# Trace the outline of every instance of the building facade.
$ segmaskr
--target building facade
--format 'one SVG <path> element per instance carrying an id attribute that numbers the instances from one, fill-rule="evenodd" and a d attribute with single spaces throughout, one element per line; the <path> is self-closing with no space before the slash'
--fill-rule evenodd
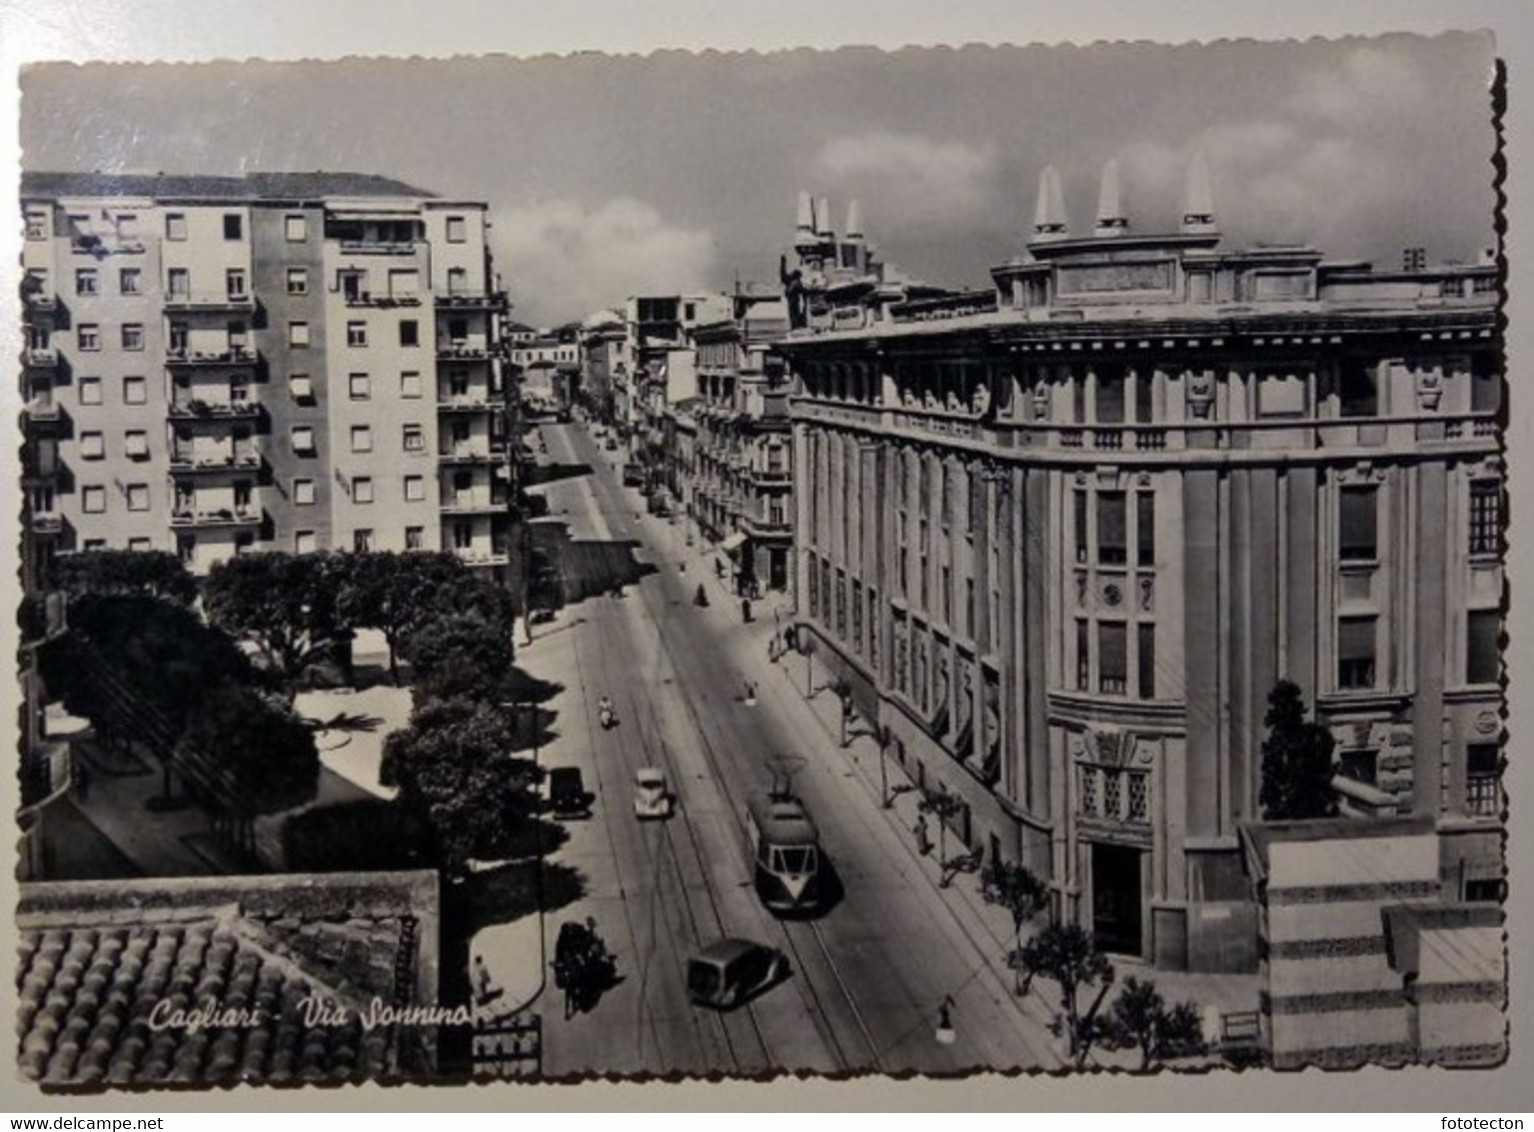
<path id="1" fill-rule="evenodd" d="M 198 574 L 243 549 L 448 550 L 477 566 L 500 571 L 508 562 L 509 476 L 500 322 L 508 306 L 488 255 L 484 203 L 448 201 L 386 178 L 354 174 L 254 174 L 242 177 L 37 173 L 24 176 L 26 481 L 32 567 L 59 553 L 96 548 L 172 550 Z"/>
<path id="2" fill-rule="evenodd" d="M 733 562 L 740 591 L 790 589 L 792 571 L 792 486 L 786 369 L 772 348 L 788 329 L 784 297 L 746 291 L 734 296 L 731 317 L 698 326 L 692 333 L 697 352 L 699 395 L 692 411 L 697 433 L 690 478 L 691 512 L 706 538 L 720 543 Z"/>
<path id="3" fill-rule="evenodd" d="M 955 797 L 954 832 L 989 857 L 1021 861 L 1049 881 L 1059 915 L 1092 928 L 1104 947 L 1173 969 L 1254 970 L 1257 919 L 1242 867 L 1237 824 L 1257 816 L 1266 697 L 1281 677 L 1293 680 L 1338 742 L 1336 789 L 1346 814 L 1430 813 L 1442 837 L 1441 880 L 1450 899 L 1494 900 L 1501 888 L 1500 812 L 1501 360 L 1494 264 L 1388 272 L 1326 259 L 1311 247 L 1222 248 L 1203 170 L 1194 168 L 1179 231 L 1138 236 L 1119 207 L 1116 169 L 1107 169 L 1092 233 L 1068 231 L 1057 175 L 1045 171 L 1032 237 L 986 292 L 891 301 L 875 287 L 840 295 L 826 264 L 843 243 L 800 217 L 799 328 L 780 345 L 799 386 L 792 403 L 800 619 L 917 784 Z"/>

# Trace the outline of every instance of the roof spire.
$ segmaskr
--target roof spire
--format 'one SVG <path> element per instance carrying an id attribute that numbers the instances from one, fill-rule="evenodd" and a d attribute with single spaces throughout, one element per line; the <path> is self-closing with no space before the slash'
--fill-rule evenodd
<path id="1" fill-rule="evenodd" d="M 829 237 L 833 235 L 833 231 L 829 199 L 822 195 L 818 200 L 815 211 L 816 233 L 822 237 Z"/>
<path id="2" fill-rule="evenodd" d="M 1119 172 L 1117 158 L 1110 158 L 1104 166 L 1100 186 L 1095 235 L 1100 237 L 1121 235 L 1128 227 L 1128 220 L 1125 215 L 1121 200 Z"/>
<path id="3" fill-rule="evenodd" d="M 855 198 L 851 198 L 848 205 L 846 226 L 844 235 L 848 240 L 860 239 L 864 236 L 859 201 Z"/>
<path id="4" fill-rule="evenodd" d="M 815 233 L 814 210 L 811 195 L 805 189 L 798 192 L 795 247 L 815 244 Z"/>
<path id="5" fill-rule="evenodd" d="M 1186 233 L 1206 233 L 1215 231 L 1214 207 L 1208 167 L 1204 151 L 1201 147 L 1194 155 L 1188 170 L 1182 220 L 1182 230 Z"/>
<path id="6" fill-rule="evenodd" d="M 1046 166 L 1040 173 L 1033 231 L 1036 238 L 1062 237 L 1067 234 L 1068 224 L 1064 206 L 1060 179 L 1057 169 L 1052 164 Z"/>

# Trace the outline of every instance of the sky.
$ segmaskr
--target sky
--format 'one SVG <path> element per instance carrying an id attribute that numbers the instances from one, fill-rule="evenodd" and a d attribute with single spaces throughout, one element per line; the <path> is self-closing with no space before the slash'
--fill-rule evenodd
<path id="1" fill-rule="evenodd" d="M 519 319 L 539 326 L 579 318 L 634 294 L 729 289 L 736 280 L 772 283 L 792 238 L 798 190 L 829 197 L 838 230 L 850 197 L 858 198 L 868 238 L 906 274 L 945 286 L 988 286 L 990 268 L 1023 252 L 1044 165 L 1059 168 L 1072 230 L 1090 230 L 1103 163 L 1119 160 L 1123 200 L 1135 231 L 1175 227 L 1188 163 L 1202 149 L 1210 170 L 1218 222 L 1229 246 L 1306 241 L 1332 256 L 1399 266 L 1403 246 L 1424 246 L 1431 262 L 1472 260 L 1495 241 L 1491 41 L 1475 35 L 1271 43 L 1233 41 L 1204 46 L 986 47 L 604 56 L 165 65 L 36 65 L 23 72 L 21 130 L 24 169 L 226 173 L 325 169 L 382 173 L 449 197 L 490 203 L 493 249 Z"/>

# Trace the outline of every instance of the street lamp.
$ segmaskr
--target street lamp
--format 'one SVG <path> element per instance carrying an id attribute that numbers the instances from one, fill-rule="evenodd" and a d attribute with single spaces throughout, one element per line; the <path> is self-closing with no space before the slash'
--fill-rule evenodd
<path id="1" fill-rule="evenodd" d="M 934 1037 L 939 1044 L 950 1045 L 956 1041 L 956 1032 L 952 1019 L 952 1012 L 956 1004 L 951 994 L 945 996 L 939 1007 L 939 1018 Z"/>

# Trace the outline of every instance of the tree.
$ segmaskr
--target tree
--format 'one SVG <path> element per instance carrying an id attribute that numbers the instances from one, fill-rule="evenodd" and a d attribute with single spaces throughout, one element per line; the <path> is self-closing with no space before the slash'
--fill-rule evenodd
<path id="1" fill-rule="evenodd" d="M 1126 980 L 1105 1021 L 1104 1042 L 1112 1048 L 1139 1049 L 1141 1056 L 1141 1070 L 1148 1070 L 1155 1064 L 1176 1057 L 1199 1055 L 1206 1050 L 1200 1016 L 1196 1003 L 1184 1002 L 1169 1008 L 1153 982 L 1140 980 L 1131 976 Z"/>
<path id="2" fill-rule="evenodd" d="M 1037 975 L 1054 981 L 1060 988 L 1061 1008 L 1050 1024 L 1052 1033 L 1066 1037 L 1070 1055 L 1079 1069 L 1084 1065 L 1092 1047 L 1105 1033 L 1100 1013 L 1105 998 L 1114 980 L 1114 969 L 1088 932 L 1078 925 L 1061 925 L 1052 923 L 1009 956 L 1009 963 L 1023 972 L 1025 992 Z"/>
<path id="3" fill-rule="evenodd" d="M 538 767 L 530 760 L 515 756 L 517 736 L 509 713 L 484 703 L 460 698 L 428 701 L 416 708 L 409 727 L 392 733 L 386 740 L 381 779 L 400 786 L 400 798 L 430 829 L 439 868 L 461 875 L 472 857 L 493 857 L 536 818 Z"/>
<path id="4" fill-rule="evenodd" d="M 204 602 L 210 622 L 236 638 L 253 644 L 269 668 L 279 674 L 290 688 L 299 678 L 307 666 L 323 659 L 350 630 L 337 600 L 348 569 L 341 556 L 327 553 L 293 555 L 282 552 L 243 553 L 214 566 L 204 585 Z"/>
<path id="5" fill-rule="evenodd" d="M 291 809 L 313 800 L 318 784 L 319 761 L 312 730 L 294 715 L 283 700 L 231 683 L 223 683 L 207 691 L 193 706 L 178 746 L 178 760 L 189 778 L 216 808 L 244 823 L 254 815 Z"/>
<path id="6" fill-rule="evenodd" d="M 72 597 L 87 593 L 106 595 L 147 595 L 166 599 L 190 607 L 198 596 L 197 583 L 175 554 L 157 551 L 90 550 L 59 557 L 54 564 L 54 580 L 57 587 Z"/>
<path id="7" fill-rule="evenodd" d="M 410 663 L 417 696 L 421 699 L 463 697 L 488 700 L 497 695 L 511 666 L 512 648 L 506 623 L 492 624 L 471 613 L 455 613 L 421 625 L 406 642 L 405 654 Z"/>
<path id="8" fill-rule="evenodd" d="M 1305 719 L 1306 709 L 1299 686 L 1286 679 L 1279 682 L 1269 695 L 1269 707 L 1264 721 L 1270 732 L 1262 745 L 1261 784 L 1259 798 L 1264 820 L 1271 821 L 1334 817 L 1337 813 L 1337 800 L 1332 788 L 1334 739 L 1328 730 L 1317 722 Z"/>
<path id="9" fill-rule="evenodd" d="M 1014 929 L 1014 943 L 1018 949 L 1022 946 L 1021 934 L 1023 927 L 1048 905 L 1049 887 L 1022 864 L 995 860 L 982 874 L 982 895 L 986 902 L 1002 906 L 1010 913 Z M 1022 994 L 1021 972 L 1016 968 L 1017 975 L 1016 993 Z"/>
<path id="10" fill-rule="evenodd" d="M 368 627 L 382 632 L 389 650 L 390 679 L 399 684 L 398 660 L 410 635 L 446 610 L 466 612 L 479 608 L 489 618 L 502 614 L 495 600 L 486 591 L 488 584 L 474 579 L 464 564 L 451 553 L 421 553 L 370 552 L 351 555 L 337 591 L 337 609 L 342 621 L 352 628 Z"/>

